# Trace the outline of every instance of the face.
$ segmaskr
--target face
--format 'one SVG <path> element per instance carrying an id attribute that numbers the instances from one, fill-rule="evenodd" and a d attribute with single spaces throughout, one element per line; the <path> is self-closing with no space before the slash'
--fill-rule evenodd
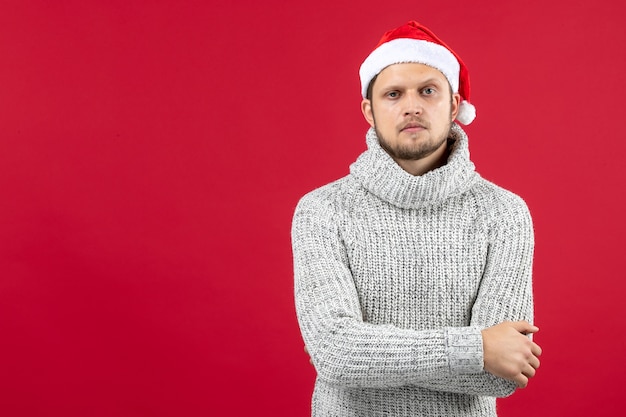
<path id="1" fill-rule="evenodd" d="M 369 124 L 375 128 L 381 145 L 403 168 L 418 161 L 426 163 L 434 159 L 440 159 L 445 150 L 450 127 L 458 112 L 460 98 L 459 94 L 452 94 L 447 80 L 441 72 L 431 67 L 415 63 L 403 63 L 388 66 L 379 73 L 372 87 L 371 99 L 364 99 L 362 103 L 362 111 Z"/>

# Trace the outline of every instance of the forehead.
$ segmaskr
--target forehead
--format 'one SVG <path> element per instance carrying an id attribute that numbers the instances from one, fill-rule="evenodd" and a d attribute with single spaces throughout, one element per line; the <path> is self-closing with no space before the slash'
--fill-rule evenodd
<path id="1" fill-rule="evenodd" d="M 449 84 L 443 73 L 436 69 L 427 65 L 418 63 L 399 63 L 397 64 L 393 64 L 383 69 L 378 75 L 376 84 L 381 85 L 400 83 L 421 83 L 429 81 L 430 82 L 442 83 L 444 85 Z"/>

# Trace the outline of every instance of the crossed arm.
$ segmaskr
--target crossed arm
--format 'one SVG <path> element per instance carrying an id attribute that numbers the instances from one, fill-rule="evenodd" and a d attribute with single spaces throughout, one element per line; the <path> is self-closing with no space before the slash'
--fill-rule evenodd
<path id="1" fill-rule="evenodd" d="M 297 211 L 294 220 L 294 260 L 296 275 L 296 303 L 303 336 L 320 377 L 332 383 L 348 386 L 379 387 L 414 385 L 436 390 L 494 396 L 507 396 L 518 387 L 525 387 L 539 366 L 540 347 L 527 336 L 539 330 L 523 319 L 532 320 L 532 313 L 527 307 L 532 301 L 530 270 L 532 259 L 532 243 L 524 242 L 516 238 L 517 230 L 505 227 L 495 235 L 480 290 L 473 308 L 470 326 L 455 329 L 478 350 L 479 366 L 470 366 L 471 370 L 456 368 L 450 362 L 449 329 L 437 329 L 417 331 L 370 324 L 363 321 L 356 291 L 352 278 L 346 251 L 333 220 L 310 217 L 311 212 L 305 207 Z M 517 227 L 531 227 L 528 219 Z"/>
<path id="2" fill-rule="evenodd" d="M 520 388 L 524 388 L 528 385 L 529 379 L 533 377 L 540 364 L 539 357 L 541 353 L 541 348 L 527 337 L 522 336 L 536 333 L 539 329 L 524 320 L 515 322 L 504 322 L 486 329 L 482 331 L 484 356 L 484 369 L 495 376 L 512 381 Z M 314 364 L 305 345 L 304 350 L 309 357 L 310 365 Z"/>

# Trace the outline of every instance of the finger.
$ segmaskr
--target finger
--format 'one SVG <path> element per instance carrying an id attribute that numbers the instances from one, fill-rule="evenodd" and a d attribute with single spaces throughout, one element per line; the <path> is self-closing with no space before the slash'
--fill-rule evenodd
<path id="1" fill-rule="evenodd" d="M 536 372 L 535 368 L 531 367 L 533 366 L 529 364 L 527 365 L 526 365 L 522 371 L 522 374 L 528 378 L 531 378 L 535 376 Z"/>
<path id="2" fill-rule="evenodd" d="M 540 362 L 538 358 L 534 356 L 532 356 L 529 360 L 529 365 L 533 367 L 534 369 L 538 369 L 540 365 Z"/>
<path id="3" fill-rule="evenodd" d="M 305 344 L 304 348 L 304 352 L 309 356 L 309 362 L 312 366 L 313 365 L 313 361 L 308 350 L 307 346 Z"/>
<path id="4" fill-rule="evenodd" d="M 539 356 L 542 354 L 542 350 L 540 346 L 533 342 L 531 346 L 531 351 L 533 354 L 534 355 L 538 357 Z"/>
<path id="5" fill-rule="evenodd" d="M 526 388 L 526 387 L 528 384 L 528 379 L 524 374 L 520 374 L 514 378 L 514 382 L 516 383 L 519 388 Z"/>
<path id="6" fill-rule="evenodd" d="M 521 321 L 513 322 L 512 321 L 511 325 L 514 329 L 523 334 L 527 334 L 536 333 L 540 329 L 524 320 Z"/>

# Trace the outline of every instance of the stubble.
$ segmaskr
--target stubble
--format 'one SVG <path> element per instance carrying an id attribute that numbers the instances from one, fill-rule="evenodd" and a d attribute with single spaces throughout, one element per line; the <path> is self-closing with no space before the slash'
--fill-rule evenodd
<path id="1" fill-rule="evenodd" d="M 390 156 L 396 160 L 414 161 L 424 159 L 439 149 L 446 143 L 450 135 L 451 123 L 441 136 L 437 138 L 431 138 L 428 140 L 420 140 L 416 135 L 414 143 L 403 144 L 394 146 L 384 137 L 376 127 L 374 118 L 374 128 L 380 145 Z M 423 133 L 428 132 L 428 124 L 418 119 L 411 120 L 427 128 Z"/>

